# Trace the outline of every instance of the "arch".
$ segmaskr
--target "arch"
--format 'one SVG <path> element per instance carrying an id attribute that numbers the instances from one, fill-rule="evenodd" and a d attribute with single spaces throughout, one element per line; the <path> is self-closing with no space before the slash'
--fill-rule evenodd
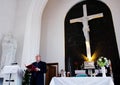
<path id="1" fill-rule="evenodd" d="M 70 1 L 70 2 L 69 4 L 67 0 L 50 0 L 52 1 L 48 1 L 48 3 L 47 3 L 45 8 L 43 12 L 42 19 L 42 24 L 41 35 L 40 52 L 41 56 L 45 57 L 43 59 L 48 63 L 58 62 L 59 64 L 59 72 L 61 68 L 62 69 L 65 69 L 65 61 L 64 56 L 65 58 L 64 54 L 65 56 L 64 51 L 65 53 L 64 48 L 64 22 L 65 16 L 67 13 L 67 12 L 71 7 L 72 6 L 78 2 L 80 1 L 78 0 L 74 0 Z"/>
<path id="2" fill-rule="evenodd" d="M 38 53 L 39 55 L 40 47 L 40 40 L 41 24 L 41 19 L 44 8 L 48 0 L 31 0 L 33 1 L 28 0 L 27 2 L 31 4 L 27 5 L 29 6 L 28 9 L 28 11 L 25 17 L 26 18 L 25 29 L 24 27 L 25 31 L 23 45 L 23 49 L 21 63 L 21 67 L 24 68 L 24 64 L 29 64 L 35 60 L 34 55 L 35 57 Z"/>
<path id="3" fill-rule="evenodd" d="M 82 9 L 83 4 L 87 4 L 88 14 L 89 15 L 93 14 L 102 13 L 104 14 L 104 18 L 95 19 L 90 21 L 89 20 L 90 34 L 89 32 L 90 36 L 91 51 L 92 55 L 96 54 L 96 57 L 103 56 L 108 57 L 106 58 L 111 59 L 113 67 L 113 71 L 115 80 L 115 83 L 119 83 L 118 82 L 120 78 L 120 77 L 116 76 L 119 75 L 119 71 L 118 70 L 120 62 L 119 57 L 118 49 L 117 46 L 115 33 L 113 23 L 112 16 L 110 10 L 107 5 L 100 1 L 96 0 L 91 0 L 93 1 L 87 0 L 79 3 L 72 7 L 67 14 L 65 20 L 65 47 L 66 69 L 67 71 L 71 71 L 74 76 L 74 71 L 75 69 L 79 69 L 81 64 L 84 62 L 83 55 L 83 54 L 86 55 L 86 51 L 85 40 L 82 29 L 83 28 L 83 24 L 82 23 L 78 23 L 70 24 L 70 19 L 82 17 L 83 15 L 83 7 Z"/>
<path id="4" fill-rule="evenodd" d="M 33 56 L 37 53 L 39 52 L 39 47 L 41 46 L 39 46 L 41 41 L 40 40 L 40 36 L 38 36 L 42 34 L 40 32 L 41 28 L 41 25 L 42 19 L 39 19 L 39 16 L 40 18 L 42 14 L 44 9 L 41 4 L 43 1 L 39 0 L 35 1 L 37 0 L 34 0 L 34 1 L 36 4 L 32 5 L 31 4 L 30 8 L 31 10 L 31 5 L 32 6 L 32 9 L 39 9 L 37 10 L 35 10 L 31 11 L 28 13 L 27 14 L 25 18 L 27 18 L 26 23 L 24 24 L 28 25 L 24 28 L 26 29 L 26 28 L 28 29 L 29 27 L 30 34 L 34 34 L 31 32 L 35 32 L 38 34 L 31 37 L 31 35 L 27 34 L 26 36 L 25 34 L 26 39 L 25 37 L 24 41 L 23 53 L 24 52 L 22 55 L 22 64 L 24 68 L 24 65 L 26 62 L 27 59 L 29 64 L 30 63 L 34 60 L 34 57 Z M 64 11 L 61 12 L 63 17 L 62 18 L 61 22 L 63 23 L 64 21 L 64 20 L 66 13 L 70 8 L 72 6 L 81 0 L 74 0 L 72 1 L 71 1 L 67 4 L 69 5 L 62 5 L 60 6 L 65 6 L 65 10 L 64 8 L 60 8 Z M 116 25 L 116 31 L 117 30 L 116 33 L 117 33 L 117 37 L 119 40 L 119 31 L 118 28 L 119 30 L 119 26 L 120 28 L 118 21 L 119 23 L 119 19 L 115 18 L 115 23 L 118 23 L 118 25 Z M 62 59 L 63 60 L 62 65 L 64 65 L 64 59 L 61 58 L 64 58 L 64 51 L 63 53 L 64 49 L 64 44 L 63 42 L 61 46 L 62 48 L 63 46 L 62 50 L 63 51 L 58 54 L 62 54 L 62 57 L 59 56 L 60 58 L 54 60 Z M 111 4 L 110 4 L 109 0 L 108 1 L 106 0 L 106 2 L 111 8 L 113 13 L 113 11 L 116 13 L 114 10 L 115 10 L 114 6 Z M 27 41 L 34 41 L 35 38 L 35 42 L 33 43 L 29 43 L 29 45 L 27 45 Z M 61 29 L 64 29 L 64 23 L 63 25 L 62 23 L 61 27 L 57 27 Z M 36 23 L 39 24 L 40 22 L 40 25 L 36 27 L 35 23 L 36 25 Z M 48 56 L 51 57 L 51 54 L 49 54 L 48 53 L 47 58 Z M 69 1 L 66 0 L 62 0 L 62 1 L 66 1 L 65 3 Z M 40 9 L 41 9 L 42 6 L 42 11 L 38 11 Z M 38 3 L 40 5 L 34 6 Z M 65 66 L 60 66 L 60 68 L 62 68 Z M 36 28 L 38 30 L 32 30 Z M 55 7 L 60 7 L 59 5 Z M 29 15 L 30 12 L 30 17 L 28 17 Z M 45 0 L 46 2 L 47 4 L 47 0 Z M 38 18 L 37 20 L 34 18 Z M 26 50 L 28 51 L 30 52 L 26 52 Z M 116 17 L 119 16 L 118 14 Z M 114 12 L 113 14 L 115 15 Z M 61 31 L 64 32 L 63 30 Z M 30 56 L 28 57 L 25 56 Z M 37 13 L 37 17 L 36 15 Z M 29 21 L 30 19 L 30 23 Z M 26 32 L 24 33 L 26 34 Z M 64 41 L 63 39 L 62 43 L 63 41 Z M 118 43 L 119 41 L 118 39 Z M 58 44 L 60 44 L 59 42 Z M 38 15 L 39 14 L 41 15 Z M 29 51 L 30 50 L 32 51 Z M 41 50 L 40 51 L 41 53 Z"/>

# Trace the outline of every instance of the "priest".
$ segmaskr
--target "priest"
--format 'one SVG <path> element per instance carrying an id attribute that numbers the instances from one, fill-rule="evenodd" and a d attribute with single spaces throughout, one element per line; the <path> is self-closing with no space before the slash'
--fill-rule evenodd
<path id="1" fill-rule="evenodd" d="M 42 56 L 38 55 L 36 57 L 36 62 L 33 62 L 31 65 L 35 67 L 31 69 L 29 69 L 31 72 L 32 73 L 31 78 L 30 85 L 44 85 L 44 73 L 46 73 L 46 63 L 42 61 L 41 62 L 41 57 Z M 29 67 L 29 66 L 28 65 L 28 67 Z"/>

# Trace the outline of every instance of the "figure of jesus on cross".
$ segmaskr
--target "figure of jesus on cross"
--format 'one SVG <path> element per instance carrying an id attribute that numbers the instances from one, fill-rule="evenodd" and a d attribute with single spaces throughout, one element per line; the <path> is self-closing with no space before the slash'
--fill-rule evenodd
<path id="1" fill-rule="evenodd" d="M 90 15 L 88 17 L 87 13 L 87 9 L 86 5 L 87 4 L 83 5 L 83 17 L 79 18 L 73 19 L 70 20 L 70 23 L 82 22 L 83 26 L 83 32 L 84 34 L 86 47 L 87 57 L 89 60 L 90 62 L 91 60 L 91 53 L 90 42 L 89 35 L 90 29 L 89 28 L 88 21 L 90 21 L 90 20 L 103 17 L 103 13 L 101 13 Z"/>

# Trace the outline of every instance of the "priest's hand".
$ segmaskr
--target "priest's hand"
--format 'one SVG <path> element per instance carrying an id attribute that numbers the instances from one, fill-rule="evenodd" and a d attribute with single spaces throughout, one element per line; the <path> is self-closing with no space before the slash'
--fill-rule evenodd
<path id="1" fill-rule="evenodd" d="M 36 71 L 40 71 L 40 69 L 38 68 L 36 68 Z"/>
<path id="2" fill-rule="evenodd" d="M 31 69 L 27 69 L 27 71 L 31 72 L 32 70 Z"/>

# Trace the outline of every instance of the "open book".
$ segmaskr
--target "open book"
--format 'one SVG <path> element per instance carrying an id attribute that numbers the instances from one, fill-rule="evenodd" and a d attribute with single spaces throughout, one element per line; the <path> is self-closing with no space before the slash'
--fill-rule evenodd
<path id="1" fill-rule="evenodd" d="M 25 67 L 31 71 L 36 71 L 36 67 L 34 65 L 30 64 L 31 65 L 28 65 Z"/>

